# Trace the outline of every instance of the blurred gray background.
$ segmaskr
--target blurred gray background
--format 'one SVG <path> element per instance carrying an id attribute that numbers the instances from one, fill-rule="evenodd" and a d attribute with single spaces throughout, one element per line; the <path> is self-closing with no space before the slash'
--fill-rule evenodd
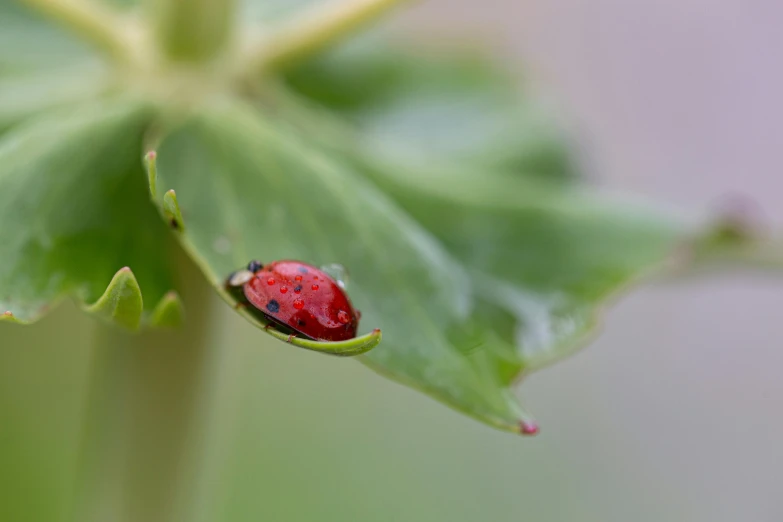
<path id="1" fill-rule="evenodd" d="M 215 400 L 222 405 L 208 427 L 205 467 L 193 520 L 268 521 L 457 522 L 529 520 L 595 522 L 732 521 L 777 522 L 783 519 L 783 414 L 783 280 L 756 274 L 735 274 L 672 285 L 653 283 L 616 302 L 607 312 L 602 335 L 574 357 L 532 377 L 518 390 L 543 425 L 540 437 L 528 438 L 497 432 L 440 405 L 418 393 L 378 377 L 356 362 L 318 356 L 272 343 L 224 306 L 214 306 L 220 321 Z M 758 201 L 769 219 L 783 226 L 780 167 L 783 78 L 781 67 L 783 5 L 778 2 L 755 0 L 433 0 L 414 7 L 395 23 L 429 39 L 487 41 L 528 74 L 538 90 L 557 99 L 585 150 L 592 178 L 611 188 L 631 191 L 701 216 L 726 194 L 742 193 Z M 75 446 L 85 382 L 85 353 L 91 329 L 90 320 L 66 306 L 34 329 L 3 328 L 9 346 L 39 346 L 4 353 L 0 370 L 0 407 L 12 412 L 20 395 L 28 400 L 2 444 L 26 472 L 4 487 L 10 498 L 65 500 L 74 456 L 61 448 Z M 50 336 L 66 325 L 79 335 L 54 343 Z M 33 455 L 28 447 L 45 448 Z"/>

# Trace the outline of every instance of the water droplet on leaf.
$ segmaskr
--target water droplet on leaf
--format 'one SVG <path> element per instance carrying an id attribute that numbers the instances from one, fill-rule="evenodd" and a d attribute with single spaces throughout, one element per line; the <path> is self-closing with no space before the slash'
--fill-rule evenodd
<path id="1" fill-rule="evenodd" d="M 229 253 L 231 249 L 231 242 L 226 236 L 220 236 L 215 239 L 213 243 L 213 250 L 219 254 L 224 255 Z"/>

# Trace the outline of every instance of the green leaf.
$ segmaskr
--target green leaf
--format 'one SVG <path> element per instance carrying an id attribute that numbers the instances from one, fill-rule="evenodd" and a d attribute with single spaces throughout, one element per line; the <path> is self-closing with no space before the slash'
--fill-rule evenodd
<path id="1" fill-rule="evenodd" d="M 535 96 L 513 75 L 476 48 L 434 51 L 421 46 L 412 50 L 406 47 L 393 47 L 374 38 L 370 45 L 362 40 L 339 48 L 287 73 L 286 82 L 297 93 L 346 117 L 362 129 L 363 139 L 388 149 L 392 154 L 425 159 L 435 157 L 448 158 L 455 163 L 473 163 L 485 167 L 553 179 L 574 179 L 579 176 L 567 135 L 558 123 L 555 107 L 540 96 Z"/>
<path id="2" fill-rule="evenodd" d="M 104 315 L 116 289 L 128 284 L 123 277 L 108 286 L 120 267 L 130 267 L 145 295 L 144 302 L 152 309 L 171 287 L 166 254 L 168 234 L 150 203 L 141 173 L 141 135 L 150 117 L 144 106 L 132 101 L 108 100 L 78 106 L 49 113 L 18 126 L 0 137 L 0 245 L 0 310 L 8 310 L 21 322 L 33 321 L 68 293 L 76 296 L 86 303 L 100 303 L 93 309 Z M 123 310 L 121 323 L 132 323 Z"/>
<path id="3" fill-rule="evenodd" d="M 104 293 L 94 304 L 85 307 L 85 310 L 108 322 L 111 322 L 132 330 L 137 330 L 140 324 L 143 310 L 143 302 L 141 290 L 137 281 L 130 268 L 124 267 L 117 272 Z"/>
<path id="4" fill-rule="evenodd" d="M 660 267 L 683 240 L 687 239 L 688 227 L 641 205 L 618 201 L 579 189 L 522 177 L 509 177 L 486 171 L 480 175 L 454 166 L 447 169 L 427 165 L 398 163 L 394 167 L 366 168 L 376 182 L 443 244 L 448 251 L 466 267 L 473 280 L 477 307 L 486 309 L 480 321 L 493 325 L 494 332 L 508 344 L 515 347 L 516 358 L 507 369 L 509 384 L 523 372 L 530 372 L 565 356 L 577 348 L 596 320 L 595 316 L 602 302 L 630 282 Z"/>

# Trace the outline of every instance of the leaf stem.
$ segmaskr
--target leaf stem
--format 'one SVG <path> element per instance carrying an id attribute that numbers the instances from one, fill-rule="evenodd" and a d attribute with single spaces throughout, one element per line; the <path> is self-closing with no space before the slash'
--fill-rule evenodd
<path id="1" fill-rule="evenodd" d="M 147 18 L 150 22 L 153 36 L 159 48 L 166 56 L 174 61 L 194 62 L 211 60 L 221 52 L 230 42 L 234 28 L 237 0 L 147 0 L 145 3 Z"/>
<path id="2" fill-rule="evenodd" d="M 254 71 L 261 69 L 279 67 L 308 57 L 335 43 L 372 22 L 396 6 L 409 0 L 334 0 L 309 9 L 268 36 L 261 39 L 251 48 L 249 60 Z"/>
<path id="3" fill-rule="evenodd" d="M 97 48 L 115 60 L 121 62 L 127 62 L 132 58 L 130 33 L 127 29 L 129 20 L 125 20 L 122 15 L 109 8 L 105 4 L 87 0 L 19 0 L 65 27 L 71 29 L 74 33 L 93 44 Z"/>
<path id="4" fill-rule="evenodd" d="M 145 520 L 168 522 L 183 520 L 188 509 L 187 500 L 197 486 L 195 468 L 199 466 L 210 384 L 214 376 L 209 341 L 209 304 L 213 302 L 211 289 L 189 260 L 184 262 L 182 292 L 188 313 L 183 329 L 177 332 L 155 331 L 135 335 L 101 323 L 96 330 L 92 368 L 92 383 L 88 398 L 81 456 L 81 474 L 77 486 L 77 503 L 73 519 L 87 522 L 111 520 L 122 522 Z"/>

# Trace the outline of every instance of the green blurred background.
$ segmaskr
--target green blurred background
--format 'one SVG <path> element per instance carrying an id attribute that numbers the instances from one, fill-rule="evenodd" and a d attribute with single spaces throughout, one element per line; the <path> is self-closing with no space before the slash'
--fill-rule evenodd
<path id="1" fill-rule="evenodd" d="M 201 470 L 186 497 L 172 500 L 190 506 L 193 521 L 508 521 L 783 521 L 783 504 L 778 491 L 783 483 L 783 382 L 779 377 L 783 359 L 783 284 L 778 280 L 740 274 L 728 279 L 649 286 L 618 302 L 607 314 L 602 335 L 580 354 L 527 380 L 519 390 L 543 427 L 537 438 L 522 438 L 493 430 L 444 407 L 418 393 L 376 376 L 358 363 L 296 350 L 265 337 L 217 301 L 211 303 L 215 322 L 211 413 L 205 420 Z M 408 12 L 398 24 L 431 38 L 487 39 L 516 66 L 525 63 L 536 86 L 562 102 L 584 141 L 585 163 L 603 183 L 662 199 L 683 208 L 704 208 L 726 193 L 741 191 L 759 201 L 774 221 L 781 222 L 779 160 L 783 81 L 777 58 L 783 48 L 783 37 L 775 27 L 783 8 L 761 0 L 505 1 L 435 0 Z M 0 521 L 62 521 L 71 508 L 94 323 L 67 304 L 33 328 L 0 324 Z"/>

